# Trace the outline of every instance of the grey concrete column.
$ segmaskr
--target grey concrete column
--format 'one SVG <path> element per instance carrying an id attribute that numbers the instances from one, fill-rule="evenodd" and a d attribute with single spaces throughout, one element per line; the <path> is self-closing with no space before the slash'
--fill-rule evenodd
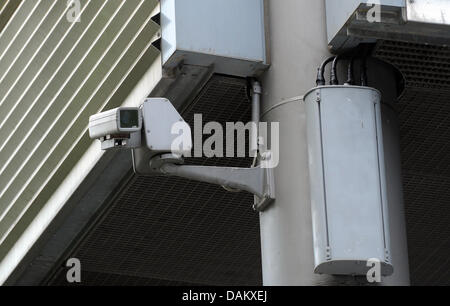
<path id="1" fill-rule="evenodd" d="M 310 203 L 305 108 L 302 99 L 303 94 L 315 85 L 317 67 L 325 57 L 329 56 L 326 35 L 325 6 L 324 1 L 298 0 L 287 0 L 279 1 L 269 0 L 270 13 L 270 27 L 272 62 L 271 68 L 263 78 L 263 96 L 262 121 L 280 123 L 280 164 L 275 170 L 276 189 L 277 199 L 274 205 L 260 216 L 261 230 L 263 274 L 264 285 L 327 285 L 344 284 L 351 285 L 367 283 L 365 277 L 339 277 L 314 274 L 313 243 L 311 211 Z M 404 262 L 406 251 L 405 247 L 404 222 L 392 241 L 393 252 L 402 258 L 392 260 Z M 397 190 L 393 198 L 400 203 L 394 209 L 394 223 L 399 223 L 404 214 L 399 210 L 403 205 L 398 185 L 400 181 L 399 172 L 388 173 L 396 176 L 391 187 Z M 407 272 L 403 267 L 399 273 L 407 276 L 396 279 L 390 284 L 408 284 Z M 394 251 L 399 240 L 402 251 Z M 399 161 L 392 159 L 390 164 L 395 163 L 399 171 Z M 398 228 L 395 224 L 391 226 L 392 231 L 397 233 Z M 398 140 L 394 150 L 398 150 Z"/>

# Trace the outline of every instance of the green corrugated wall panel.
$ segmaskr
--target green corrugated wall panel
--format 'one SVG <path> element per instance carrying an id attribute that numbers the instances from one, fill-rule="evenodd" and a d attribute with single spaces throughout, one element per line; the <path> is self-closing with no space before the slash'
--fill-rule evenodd
<path id="1" fill-rule="evenodd" d="M 68 9 L 66 1 L 52 0 L 27 0 L 18 5 L 0 35 L 0 137 L 2 141 L 0 145 L 0 260 L 3 258 L 46 203 L 92 142 L 87 135 L 88 116 L 99 111 L 120 106 L 144 74 L 158 57 L 159 51 L 150 43 L 160 28 L 151 19 L 151 15 L 157 6 L 158 0 L 111 0 L 107 1 L 91 0 L 81 0 L 81 13 L 80 22 L 70 23 L 66 17 Z"/>

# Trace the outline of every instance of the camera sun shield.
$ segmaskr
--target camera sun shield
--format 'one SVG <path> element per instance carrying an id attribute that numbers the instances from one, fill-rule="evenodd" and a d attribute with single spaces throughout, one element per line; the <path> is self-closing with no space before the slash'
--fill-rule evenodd
<path id="1" fill-rule="evenodd" d="M 142 116 L 140 108 L 120 107 L 91 116 L 89 122 L 89 134 L 92 139 L 99 139 L 102 141 L 112 139 L 126 139 L 130 137 L 131 134 L 142 130 Z"/>

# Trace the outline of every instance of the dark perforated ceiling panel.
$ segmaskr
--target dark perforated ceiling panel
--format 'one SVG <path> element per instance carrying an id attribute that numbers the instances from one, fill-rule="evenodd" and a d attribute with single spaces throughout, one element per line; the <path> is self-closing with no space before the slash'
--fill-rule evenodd
<path id="1" fill-rule="evenodd" d="M 402 158 L 410 265 L 412 283 L 418 285 L 450 285 L 450 119 L 450 48 L 446 47 L 387 41 L 380 42 L 375 51 L 375 55 L 397 66 L 404 75 L 406 83 L 406 90 L 397 105 L 400 121 Z"/>

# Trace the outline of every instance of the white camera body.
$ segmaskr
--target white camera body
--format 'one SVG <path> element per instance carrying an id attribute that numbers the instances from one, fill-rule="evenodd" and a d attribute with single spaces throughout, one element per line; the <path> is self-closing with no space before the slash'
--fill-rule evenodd
<path id="1" fill-rule="evenodd" d="M 89 120 L 89 134 L 92 139 L 99 139 L 116 136 L 124 136 L 142 130 L 142 115 L 140 109 L 138 108 L 119 107 L 119 108 L 114 109 L 91 116 Z"/>
<path id="2" fill-rule="evenodd" d="M 190 126 L 184 120 L 168 99 L 162 98 L 149 98 L 138 108 L 122 107 L 100 113 L 90 117 L 89 126 L 89 132 L 91 139 L 100 139 L 102 146 L 102 150 L 117 149 L 133 149 L 133 161 L 136 172 L 148 172 L 150 159 L 156 155 L 169 154 L 180 157 L 190 154 L 192 149 L 192 138 Z"/>
<path id="3" fill-rule="evenodd" d="M 115 149 L 128 149 L 138 147 L 141 145 L 141 139 L 140 135 L 142 128 L 142 114 L 140 108 L 122 107 L 114 109 L 91 116 L 89 122 L 89 132 L 91 139 L 100 139 L 102 150 Z"/>

